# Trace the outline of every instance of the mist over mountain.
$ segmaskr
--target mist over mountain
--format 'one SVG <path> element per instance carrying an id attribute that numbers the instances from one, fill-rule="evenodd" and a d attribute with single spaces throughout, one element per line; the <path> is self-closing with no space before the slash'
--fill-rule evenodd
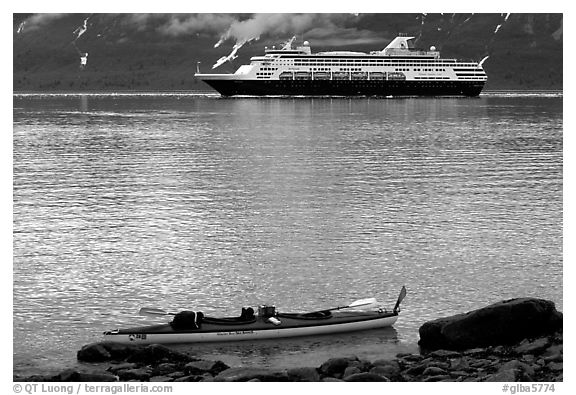
<path id="1" fill-rule="evenodd" d="M 436 47 L 444 57 L 479 61 L 489 55 L 483 65 L 488 77 L 487 90 L 516 89 L 562 89 L 563 14 L 445 14 L 13 14 L 13 88 L 15 92 L 42 91 L 209 90 L 208 86 L 193 77 L 198 64 L 202 72 L 212 72 L 212 66 L 222 57 L 230 55 L 236 45 L 236 58 L 219 66 L 213 72 L 233 72 L 242 64 L 248 63 L 251 56 L 263 54 L 265 46 L 279 45 L 296 35 L 296 42 L 309 41 L 314 52 L 330 50 L 347 50 L 367 52 L 384 48 L 399 32 L 415 36 L 415 45 L 420 48 Z"/>

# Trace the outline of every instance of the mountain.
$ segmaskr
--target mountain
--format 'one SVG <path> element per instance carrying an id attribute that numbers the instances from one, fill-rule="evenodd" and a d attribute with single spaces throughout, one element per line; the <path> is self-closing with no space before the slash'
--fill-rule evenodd
<path id="1" fill-rule="evenodd" d="M 414 35 L 417 48 L 428 48 L 433 45 L 440 50 L 443 58 L 471 59 L 478 61 L 489 55 L 483 65 L 489 78 L 485 90 L 561 90 L 563 85 L 563 14 L 448 14 L 13 14 L 13 88 L 15 92 L 40 91 L 211 90 L 208 86 L 193 77 L 198 65 L 203 72 L 208 72 L 218 59 L 231 53 L 235 44 L 239 45 L 238 58 L 217 68 L 214 72 L 233 72 L 253 56 L 262 54 L 265 46 L 279 45 L 296 34 L 296 42 L 309 41 L 314 52 L 324 50 L 350 50 L 367 52 L 384 48 L 399 32 Z M 80 64 L 85 53 L 85 65 Z"/>

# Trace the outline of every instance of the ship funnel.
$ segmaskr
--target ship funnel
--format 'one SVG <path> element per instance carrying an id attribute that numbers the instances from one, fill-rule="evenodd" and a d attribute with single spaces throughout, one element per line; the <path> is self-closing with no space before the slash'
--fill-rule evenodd
<path id="1" fill-rule="evenodd" d="M 410 40 L 414 39 L 414 37 L 408 36 L 398 36 L 388 44 L 382 51 L 383 52 L 387 52 L 390 50 L 407 50 L 412 47 L 412 44 Z"/>

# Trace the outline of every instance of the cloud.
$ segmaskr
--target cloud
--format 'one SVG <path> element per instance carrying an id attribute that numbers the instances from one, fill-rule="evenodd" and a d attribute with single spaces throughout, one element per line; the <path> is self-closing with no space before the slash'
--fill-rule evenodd
<path id="1" fill-rule="evenodd" d="M 54 13 L 49 13 L 45 14 L 35 14 L 29 17 L 26 21 L 26 26 L 27 30 L 32 30 L 40 28 L 51 23 L 69 15 L 70 14 Z"/>
<path id="2" fill-rule="evenodd" d="M 188 34 L 204 32 L 218 33 L 223 31 L 235 21 L 235 18 L 229 14 L 193 14 L 191 15 L 171 15 L 157 30 L 164 35 L 177 36 L 184 34 Z"/>
<path id="3" fill-rule="evenodd" d="M 345 26 L 351 21 L 355 21 L 357 16 L 350 14 L 295 14 L 289 13 L 287 14 L 254 14 L 248 18 L 233 20 L 221 37 L 221 42 L 225 39 L 232 39 L 239 43 L 252 39 L 257 39 L 264 35 L 275 38 L 285 38 L 293 35 L 297 35 L 307 40 L 314 39 L 317 45 L 343 45 L 380 42 L 381 38 L 373 32 Z"/>

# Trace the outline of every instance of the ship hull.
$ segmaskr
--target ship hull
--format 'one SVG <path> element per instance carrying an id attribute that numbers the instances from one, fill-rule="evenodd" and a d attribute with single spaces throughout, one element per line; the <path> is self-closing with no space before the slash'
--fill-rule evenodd
<path id="1" fill-rule="evenodd" d="M 361 81 L 347 80 L 342 81 L 326 80 L 276 80 L 206 79 L 205 82 L 224 96 L 246 95 L 253 96 L 463 96 L 474 97 L 480 94 L 484 86 L 484 82 L 472 81 L 421 81 L 365 80 Z"/>

